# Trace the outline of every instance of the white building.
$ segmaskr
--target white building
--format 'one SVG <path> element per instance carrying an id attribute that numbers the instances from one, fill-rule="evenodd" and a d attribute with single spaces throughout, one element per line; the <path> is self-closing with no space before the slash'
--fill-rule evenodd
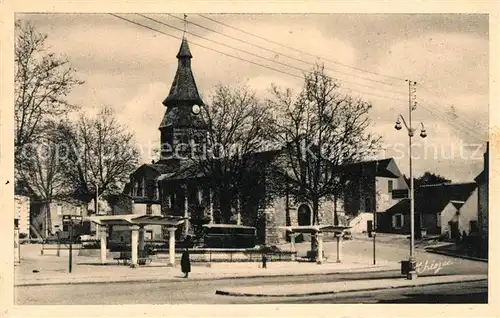
<path id="1" fill-rule="evenodd" d="M 26 196 L 19 195 L 15 195 L 14 198 L 15 202 L 14 204 L 15 210 L 15 214 L 14 218 L 18 220 L 19 224 L 19 230 L 20 234 L 25 234 L 29 238 L 30 230 L 30 198 Z"/>

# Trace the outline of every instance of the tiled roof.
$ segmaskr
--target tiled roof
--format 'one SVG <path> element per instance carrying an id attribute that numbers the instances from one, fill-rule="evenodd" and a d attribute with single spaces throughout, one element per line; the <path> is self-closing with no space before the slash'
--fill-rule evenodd
<path id="1" fill-rule="evenodd" d="M 475 177 L 476 184 L 477 183 L 484 182 L 486 178 L 485 179 L 486 173 L 485 175 L 485 170 L 483 170 L 479 175 Z"/>
<path id="2" fill-rule="evenodd" d="M 204 104 L 200 97 L 191 68 L 191 60 L 192 56 L 190 52 L 187 40 L 184 37 L 177 57 L 179 61 L 177 70 L 170 90 L 169 94 L 163 102 L 166 107 L 186 106 L 190 106 L 194 104 L 203 105 Z"/>
<path id="3" fill-rule="evenodd" d="M 424 185 L 417 189 L 415 194 L 416 202 L 416 209 L 425 213 L 436 213 L 443 210 L 450 201 L 461 201 L 465 203 L 477 186 L 476 183 L 471 183 L 442 184 L 436 185 Z"/>
<path id="4" fill-rule="evenodd" d="M 459 183 L 455 184 L 424 185 L 415 190 L 415 212 L 418 213 L 432 214 L 441 212 L 451 201 L 457 209 L 469 198 L 477 186 L 475 183 Z M 391 213 L 398 213 L 407 214 L 409 211 L 409 199 L 404 199 L 399 202 L 384 212 Z"/>
<path id="5" fill-rule="evenodd" d="M 200 115 L 196 115 L 191 112 L 191 107 L 171 107 L 167 109 L 164 116 L 159 128 L 174 126 L 180 128 L 184 127 L 195 128 L 200 128 L 198 129 L 206 128 L 206 125 L 202 119 Z"/>
<path id="6" fill-rule="evenodd" d="M 393 158 L 385 158 L 387 159 L 365 161 L 349 164 L 345 166 L 347 172 L 357 173 L 362 172 L 363 169 L 375 169 L 377 166 L 377 170 L 376 174 L 380 177 L 399 178 L 401 174 Z"/>
<path id="7" fill-rule="evenodd" d="M 179 49 L 179 51 L 176 57 L 179 59 L 182 58 L 191 58 L 193 57 L 190 51 L 190 50 L 187 39 L 184 36 Z"/>

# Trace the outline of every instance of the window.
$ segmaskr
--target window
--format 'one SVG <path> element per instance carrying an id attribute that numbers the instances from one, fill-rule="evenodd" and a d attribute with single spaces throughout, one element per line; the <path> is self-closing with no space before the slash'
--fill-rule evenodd
<path id="1" fill-rule="evenodd" d="M 58 204 L 57 207 L 57 215 L 62 215 L 62 205 Z"/>
<path id="2" fill-rule="evenodd" d="M 152 215 L 152 206 L 151 204 L 147 204 L 146 209 L 146 215 Z"/>
<path id="3" fill-rule="evenodd" d="M 393 180 L 388 180 L 388 191 L 390 194 L 393 190 Z"/>
<path id="4" fill-rule="evenodd" d="M 152 192 L 153 190 L 153 197 L 155 200 L 159 199 L 158 187 L 156 186 L 157 185 L 153 183 L 152 188 L 153 188 Z"/>
<path id="5" fill-rule="evenodd" d="M 397 214 L 393 215 L 393 227 L 396 229 L 401 229 L 404 225 L 404 216 L 401 214 Z"/>

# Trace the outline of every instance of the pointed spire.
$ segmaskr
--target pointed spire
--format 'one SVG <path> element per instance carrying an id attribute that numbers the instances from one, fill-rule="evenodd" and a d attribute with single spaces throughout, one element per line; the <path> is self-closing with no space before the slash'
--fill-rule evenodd
<path id="1" fill-rule="evenodd" d="M 178 58 L 176 59 L 190 59 L 193 57 L 190 51 L 190 50 L 187 39 L 186 39 L 184 35 L 183 37 L 179 51 L 176 57 Z"/>
<path id="2" fill-rule="evenodd" d="M 196 104 L 202 106 L 204 104 L 200 97 L 191 67 L 191 60 L 192 56 L 187 39 L 183 37 L 179 51 L 177 55 L 178 65 L 176 73 L 168 97 L 163 101 L 163 105 L 168 108 L 160 127 L 167 126 L 183 120 L 179 119 L 179 114 L 172 116 L 180 110 L 173 111 L 174 108 L 179 108 L 186 109 L 186 114 L 190 113 L 192 105 Z"/>

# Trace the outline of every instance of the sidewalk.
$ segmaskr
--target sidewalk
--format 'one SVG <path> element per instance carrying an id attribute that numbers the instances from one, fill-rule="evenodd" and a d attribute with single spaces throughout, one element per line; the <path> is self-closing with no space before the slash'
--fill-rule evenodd
<path id="1" fill-rule="evenodd" d="M 426 247 L 427 252 L 436 254 L 449 256 L 457 258 L 466 259 L 470 260 L 483 262 L 488 263 L 488 259 L 468 255 L 462 252 L 457 252 L 453 250 L 454 244 L 445 244 L 447 245 L 433 246 Z"/>
<path id="2" fill-rule="evenodd" d="M 299 297 L 354 292 L 387 289 L 398 288 L 413 287 L 454 283 L 480 281 L 487 280 L 487 275 L 452 275 L 448 276 L 433 276 L 421 277 L 412 281 L 405 278 L 347 281 L 327 283 L 276 285 L 267 285 L 264 287 L 259 286 L 243 287 L 227 288 L 223 290 L 217 290 L 216 294 L 220 295 L 233 296 L 258 297 Z"/>
<path id="3" fill-rule="evenodd" d="M 183 280 L 179 265 L 169 268 L 165 262 L 153 262 L 149 265 L 131 269 L 129 266 L 119 265 L 109 260 L 107 265 L 100 265 L 95 258 L 88 258 L 78 257 L 73 267 L 72 273 L 68 272 L 68 260 L 47 256 L 46 260 L 27 260 L 15 267 L 15 286 L 51 285 L 58 284 L 81 284 L 123 282 L 164 281 Z M 260 268 L 260 263 L 213 263 L 209 266 L 201 263 L 192 263 L 192 270 L 189 280 L 207 280 L 278 276 L 298 276 L 339 273 L 368 272 L 394 270 L 399 269 L 399 264 L 383 263 L 372 265 L 368 262 L 361 262 L 347 257 L 343 263 L 325 263 L 320 265 L 313 263 L 281 262 L 269 262 L 266 269 Z M 33 270 L 40 271 L 34 274 Z"/>

